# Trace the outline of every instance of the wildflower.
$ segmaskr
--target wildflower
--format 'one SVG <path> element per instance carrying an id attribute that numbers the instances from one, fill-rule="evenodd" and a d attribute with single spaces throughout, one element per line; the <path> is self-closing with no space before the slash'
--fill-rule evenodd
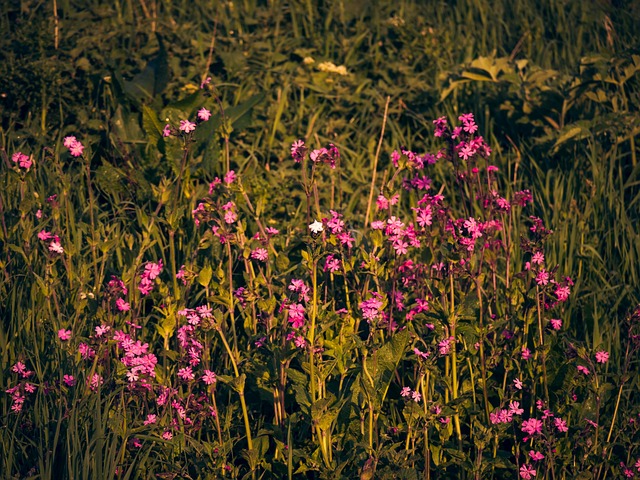
<path id="1" fill-rule="evenodd" d="M 563 433 L 568 431 L 567 423 L 561 418 L 558 417 L 554 418 L 554 424 L 558 431 Z"/>
<path id="2" fill-rule="evenodd" d="M 294 344 L 297 348 L 301 348 L 301 349 L 306 347 L 307 343 L 304 337 L 300 335 L 297 335 L 294 339 Z"/>
<path id="3" fill-rule="evenodd" d="M 548 272 L 544 269 L 541 269 L 535 278 L 537 285 L 542 286 L 546 286 L 549 282 L 550 276 Z"/>
<path id="4" fill-rule="evenodd" d="M 111 327 L 107 325 L 101 325 L 95 327 L 96 337 L 100 337 L 102 336 L 109 331 Z"/>
<path id="5" fill-rule="evenodd" d="M 301 163 L 305 156 L 307 151 L 307 149 L 303 140 L 297 140 L 292 144 L 291 149 L 291 153 L 292 157 L 296 163 Z"/>
<path id="6" fill-rule="evenodd" d="M 520 477 L 525 480 L 529 480 L 534 477 L 536 476 L 536 470 L 531 466 L 527 464 L 524 465 L 520 467 Z"/>
<path id="7" fill-rule="evenodd" d="M 89 382 L 89 386 L 91 390 L 95 392 L 99 386 L 103 384 L 103 378 L 100 374 L 94 373 Z"/>
<path id="8" fill-rule="evenodd" d="M 509 405 L 509 411 L 513 414 L 518 415 L 520 415 L 525 411 L 521 408 L 518 407 L 520 406 L 519 402 L 511 401 Z"/>
<path id="9" fill-rule="evenodd" d="M 590 373 L 589 369 L 587 367 L 580 365 L 578 365 L 577 368 L 577 370 L 585 375 L 589 375 Z"/>
<path id="10" fill-rule="evenodd" d="M 60 329 L 57 333 L 60 340 L 62 341 L 66 341 L 70 339 L 72 335 L 72 331 L 71 330 Z"/>
<path id="11" fill-rule="evenodd" d="M 202 121 L 206 121 L 210 119 L 211 115 L 212 115 L 210 111 L 203 107 L 197 113 L 197 117 Z"/>
<path id="12" fill-rule="evenodd" d="M 50 252 L 61 254 L 64 252 L 64 249 L 59 242 L 55 240 L 50 243 L 48 248 Z"/>
<path id="13" fill-rule="evenodd" d="M 424 359 L 426 360 L 429 356 L 429 352 L 423 352 L 418 349 L 419 348 L 414 348 L 413 350 L 414 354 L 420 358 Z"/>
<path id="14" fill-rule="evenodd" d="M 170 431 L 166 430 L 165 430 L 162 435 L 162 438 L 168 441 L 172 439 L 173 438 L 173 434 Z"/>
<path id="15" fill-rule="evenodd" d="M 323 224 L 317 220 L 314 221 L 314 222 L 309 225 L 309 229 L 310 229 L 312 234 L 318 234 L 323 231 Z"/>
<path id="16" fill-rule="evenodd" d="M 196 124 L 191 122 L 187 120 L 181 120 L 179 130 L 186 132 L 184 133 L 189 133 L 195 130 L 196 126 Z"/>
<path id="17" fill-rule="evenodd" d="M 541 265 L 544 263 L 545 258 L 543 253 L 539 251 L 532 256 L 531 261 L 532 264 L 536 264 Z"/>
<path id="18" fill-rule="evenodd" d="M 403 388 L 400 393 L 402 397 L 406 397 L 410 395 L 411 395 L 411 389 L 408 387 L 403 387 Z"/>
<path id="19" fill-rule="evenodd" d="M 542 432 L 542 423 L 539 419 L 532 418 L 531 419 L 523 421 L 521 427 L 522 431 L 529 434 L 529 435 L 533 435 L 538 434 Z"/>
<path id="20" fill-rule="evenodd" d="M 229 170 L 224 176 L 224 182 L 228 185 L 232 184 L 236 179 L 237 178 L 236 174 L 234 170 Z"/>
<path id="21" fill-rule="evenodd" d="M 336 258 L 331 254 L 330 255 L 329 254 L 325 260 L 324 272 L 329 271 L 333 273 L 340 270 L 341 264 L 340 260 Z"/>
<path id="22" fill-rule="evenodd" d="M 455 342 L 455 338 L 451 336 L 446 338 L 439 342 L 438 346 L 440 355 L 446 355 L 450 353 L 451 347 L 454 342 Z"/>
<path id="23" fill-rule="evenodd" d="M 71 156 L 78 157 L 82 155 L 84 148 L 81 142 L 78 141 L 75 136 L 68 136 L 64 138 L 63 143 L 64 146 L 69 149 Z"/>
<path id="24" fill-rule="evenodd" d="M 187 381 L 193 380 L 195 377 L 190 366 L 188 366 L 178 370 L 178 374 L 177 374 L 182 380 Z"/>
<path id="25" fill-rule="evenodd" d="M 31 157 L 28 156 L 18 151 L 19 152 L 15 152 L 12 156 L 12 160 L 13 162 L 18 164 L 20 168 L 23 168 L 27 170 L 31 167 L 33 163 Z"/>
<path id="26" fill-rule="evenodd" d="M 205 384 L 210 385 L 215 384 L 217 380 L 217 376 L 214 372 L 209 370 L 205 370 L 203 377 L 202 375 L 202 380 Z"/>
<path id="27" fill-rule="evenodd" d="M 567 285 L 558 285 L 555 291 L 556 298 L 557 296 L 558 301 L 563 302 L 567 300 L 570 294 L 570 287 Z"/>
<path id="28" fill-rule="evenodd" d="M 167 136 L 168 138 L 171 134 L 171 126 L 168 124 L 166 124 L 162 132 L 162 136 L 166 138 Z"/>
<path id="29" fill-rule="evenodd" d="M 148 414 L 146 420 L 144 420 L 143 424 L 146 425 L 155 424 L 157 420 L 157 415 L 153 414 Z"/>
<path id="30" fill-rule="evenodd" d="M 413 391 L 411 395 L 411 396 L 414 401 L 414 402 L 419 403 L 422 397 L 420 393 L 417 391 Z"/>
<path id="31" fill-rule="evenodd" d="M 257 248 L 251 252 L 251 258 L 262 262 L 266 262 L 268 259 L 268 253 L 266 249 L 262 248 Z"/>
<path id="32" fill-rule="evenodd" d="M 124 312 L 129 311 L 130 309 L 130 304 L 122 299 L 123 298 L 118 298 L 115 303 L 119 311 Z"/>
<path id="33" fill-rule="evenodd" d="M 516 389 L 521 390 L 522 390 L 523 384 L 520 379 L 516 378 L 515 378 L 513 382 Z"/>
<path id="34" fill-rule="evenodd" d="M 291 304 L 288 309 L 289 316 L 288 320 L 292 325 L 292 327 L 296 329 L 300 328 L 304 325 L 305 321 L 304 312 L 304 306 L 298 303 L 296 304 Z"/>
<path id="35" fill-rule="evenodd" d="M 78 351 L 82 357 L 86 360 L 88 359 L 92 359 L 95 355 L 95 350 L 92 349 L 88 344 L 84 343 L 80 343 L 78 346 Z"/>
<path id="36" fill-rule="evenodd" d="M 531 357 L 531 351 L 527 348 L 523 346 L 521 351 L 521 355 L 523 360 L 529 360 Z"/>
<path id="37" fill-rule="evenodd" d="M 76 379 L 71 375 L 66 374 L 64 375 L 63 376 L 63 382 L 69 387 L 71 387 L 75 385 L 76 383 Z"/>
<path id="38" fill-rule="evenodd" d="M 550 322 L 551 325 L 554 330 L 560 330 L 562 326 L 562 320 L 560 319 L 551 319 Z"/>
<path id="39" fill-rule="evenodd" d="M 595 355 L 596 361 L 599 363 L 607 363 L 609 359 L 609 353 L 606 351 L 597 351 Z"/>

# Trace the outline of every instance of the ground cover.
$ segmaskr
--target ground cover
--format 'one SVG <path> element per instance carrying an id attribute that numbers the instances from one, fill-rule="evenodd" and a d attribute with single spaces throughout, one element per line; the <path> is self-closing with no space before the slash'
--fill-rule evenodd
<path id="1" fill-rule="evenodd" d="M 2 470 L 8 478 L 358 478 L 602 478 L 639 476 L 637 385 L 640 182 L 637 158 L 639 53 L 633 4 L 565 2 L 277 2 L 124 2 L 59 2 L 13 2 L 0 16 L 4 37 L 0 66 L 1 144 L 0 356 Z"/>

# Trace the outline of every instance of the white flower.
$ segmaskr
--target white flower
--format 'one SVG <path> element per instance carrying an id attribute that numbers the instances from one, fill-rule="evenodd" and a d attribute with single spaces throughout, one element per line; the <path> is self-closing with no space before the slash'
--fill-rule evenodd
<path id="1" fill-rule="evenodd" d="M 56 241 L 52 241 L 49 246 L 49 251 L 56 253 L 62 254 L 64 251 L 64 250 L 60 243 Z"/>
<path id="2" fill-rule="evenodd" d="M 317 234 L 323 231 L 323 224 L 320 222 L 316 220 L 314 222 L 309 225 L 309 228 L 313 234 Z"/>

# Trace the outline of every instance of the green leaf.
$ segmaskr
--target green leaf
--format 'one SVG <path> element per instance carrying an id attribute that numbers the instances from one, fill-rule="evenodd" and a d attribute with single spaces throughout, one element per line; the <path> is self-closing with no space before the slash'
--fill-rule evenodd
<path id="1" fill-rule="evenodd" d="M 208 286 L 212 277 L 213 273 L 212 267 L 208 265 L 206 266 L 200 270 L 198 277 L 198 283 L 204 287 Z"/>

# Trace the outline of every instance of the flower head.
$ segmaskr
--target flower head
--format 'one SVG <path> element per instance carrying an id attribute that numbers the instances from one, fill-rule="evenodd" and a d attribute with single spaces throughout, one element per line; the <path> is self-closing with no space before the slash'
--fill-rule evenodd
<path id="1" fill-rule="evenodd" d="M 324 230 L 322 222 L 316 220 L 308 226 L 312 234 L 318 234 L 322 232 Z"/>

